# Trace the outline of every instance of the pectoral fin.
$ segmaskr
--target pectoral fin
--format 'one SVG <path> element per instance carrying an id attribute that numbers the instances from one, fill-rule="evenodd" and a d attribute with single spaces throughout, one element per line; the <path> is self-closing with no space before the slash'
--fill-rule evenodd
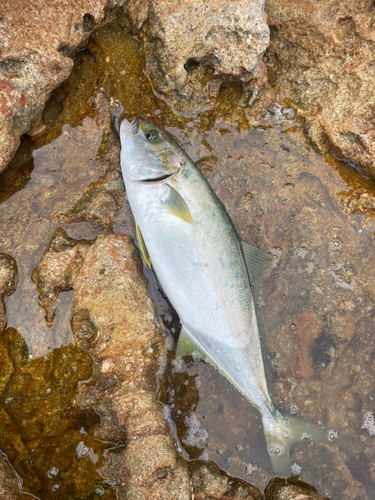
<path id="1" fill-rule="evenodd" d="M 167 185 L 168 189 L 166 196 L 162 199 L 162 203 L 166 211 L 172 215 L 188 223 L 193 223 L 193 220 L 190 211 L 185 202 L 178 192 L 174 189 L 171 186 Z"/>
<path id="2" fill-rule="evenodd" d="M 136 224 L 136 231 L 137 237 L 139 244 L 141 253 L 144 260 L 148 265 L 151 270 L 151 260 L 144 241 L 141 231 L 137 223 Z"/>

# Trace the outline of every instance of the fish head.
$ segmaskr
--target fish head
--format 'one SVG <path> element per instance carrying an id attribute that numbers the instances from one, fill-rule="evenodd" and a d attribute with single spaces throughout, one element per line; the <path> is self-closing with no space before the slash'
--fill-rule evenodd
<path id="1" fill-rule="evenodd" d="M 133 121 L 123 120 L 120 129 L 121 151 L 121 163 L 124 179 L 130 181 L 151 181 L 162 180 L 173 175 L 178 173 L 182 163 L 183 150 L 177 145 L 169 135 L 147 120 L 143 118 L 135 118 Z"/>

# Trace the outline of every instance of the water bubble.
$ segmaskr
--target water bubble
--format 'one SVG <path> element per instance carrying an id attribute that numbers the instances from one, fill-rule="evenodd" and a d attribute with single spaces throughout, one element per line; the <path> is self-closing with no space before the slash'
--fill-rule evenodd
<path id="1" fill-rule="evenodd" d="M 196 388 L 199 389 L 201 388 L 202 384 L 201 379 L 200 381 L 199 377 L 196 377 L 194 381 L 195 385 Z"/>
<path id="2" fill-rule="evenodd" d="M 301 441 L 306 440 L 312 440 L 312 436 L 306 433 L 303 433 L 301 437 Z"/>
<path id="3" fill-rule="evenodd" d="M 251 475 L 254 472 L 258 470 L 258 468 L 257 464 L 248 464 L 246 469 L 246 473 L 247 475 Z"/>
<path id="4" fill-rule="evenodd" d="M 338 239 L 337 237 L 331 240 L 329 244 L 329 248 L 335 251 L 339 251 L 342 247 L 342 242 L 339 237 Z"/>
<path id="5" fill-rule="evenodd" d="M 58 490 L 60 487 L 60 485 L 59 484 L 55 484 L 52 486 L 52 490 L 53 492 Z"/>
<path id="6" fill-rule="evenodd" d="M 282 457 L 280 456 L 284 455 L 285 451 L 284 447 L 281 445 L 273 445 L 272 447 L 268 448 L 268 450 L 270 453 L 274 453 L 277 457 Z"/>
<path id="7" fill-rule="evenodd" d="M 104 493 L 104 488 L 101 486 L 97 487 L 95 490 L 95 494 L 100 495 L 98 496 L 102 496 Z"/>
<path id="8" fill-rule="evenodd" d="M 338 439 L 339 435 L 338 431 L 334 430 L 329 430 L 327 433 L 327 438 L 329 442 L 333 442 Z"/>
<path id="9" fill-rule="evenodd" d="M 86 457 L 89 454 L 90 450 L 84 443 L 82 440 L 77 446 L 76 449 L 76 454 L 78 459 Z"/>
<path id="10" fill-rule="evenodd" d="M 244 450 L 243 446 L 239 445 L 237 445 L 236 448 L 239 452 L 240 451 Z"/>
<path id="11" fill-rule="evenodd" d="M 291 415 L 294 415 L 298 413 L 299 409 L 297 405 L 293 404 L 292 403 L 289 407 L 289 411 Z"/>
<path id="12" fill-rule="evenodd" d="M 52 477 L 57 475 L 59 471 L 56 467 L 52 467 L 47 473 L 47 475 L 49 478 L 53 478 Z"/>
<path id="13" fill-rule="evenodd" d="M 209 438 L 209 434 L 206 430 L 201 428 L 201 424 L 198 418 L 194 412 L 189 416 L 185 417 L 184 422 L 188 428 L 186 438 L 182 440 L 183 443 L 192 446 L 196 446 L 200 448 L 203 448 Z"/>
<path id="14" fill-rule="evenodd" d="M 375 436 L 375 415 L 372 413 L 374 412 L 368 411 L 364 416 L 363 424 L 361 427 L 361 429 L 366 429 L 369 431 L 370 435 L 371 436 Z"/>
<path id="15" fill-rule="evenodd" d="M 293 476 L 297 476 L 301 473 L 302 469 L 302 467 L 296 463 L 295 463 L 290 467 L 291 475 Z"/>
<path id="16" fill-rule="evenodd" d="M 290 330 L 293 331 L 297 330 L 297 326 L 293 323 L 292 322 L 289 326 Z"/>

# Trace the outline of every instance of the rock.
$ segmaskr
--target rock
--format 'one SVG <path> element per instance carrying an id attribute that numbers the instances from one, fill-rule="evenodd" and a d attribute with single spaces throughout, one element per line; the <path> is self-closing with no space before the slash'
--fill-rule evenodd
<path id="1" fill-rule="evenodd" d="M 147 59 L 147 69 L 156 86 L 156 90 L 183 114 L 195 114 L 215 104 L 221 83 L 233 79 L 243 83 L 249 100 L 257 87 L 265 78 L 265 67 L 262 62 L 262 57 L 269 43 L 269 32 L 264 13 L 264 0 L 247 0 L 218 2 L 214 0 L 210 2 L 200 2 L 195 0 L 159 2 L 151 0 L 144 2 L 133 0 L 125 6 L 136 29 L 141 31 Z"/>
<path id="2" fill-rule="evenodd" d="M 2 454 L 0 454 L 0 493 L 2 500 L 18 500 L 25 497 L 20 491 L 20 479 L 15 475 L 14 471 L 11 467 L 8 462 Z"/>
<path id="3" fill-rule="evenodd" d="M 194 494 L 194 500 L 205 500 L 209 498 L 213 500 L 259 500 L 264 497 L 257 488 L 248 484 L 241 480 L 232 478 L 223 473 L 214 463 L 207 463 L 199 461 L 193 461 L 188 464 L 191 477 L 191 481 Z"/>
<path id="4" fill-rule="evenodd" d="M 91 246 L 85 248 L 85 243 L 77 242 L 78 249 L 72 254 L 72 241 L 66 237 L 65 261 L 68 267 L 80 270 L 69 275 L 69 282 L 74 291 L 72 327 L 77 343 L 90 353 L 94 364 L 94 385 L 81 385 L 79 403 L 81 407 L 93 408 L 102 416 L 101 439 L 111 439 L 118 443 L 116 451 L 108 451 L 100 470 L 101 475 L 118 488 L 119 498 L 136 499 L 190 499 L 190 483 L 186 466 L 177 455 L 162 409 L 155 396 L 155 377 L 166 355 L 165 337 L 160 331 L 155 315 L 154 306 L 147 292 L 138 253 L 129 237 L 103 232 Z M 63 234 L 60 229 L 34 273 L 45 308 L 49 311 L 48 299 L 51 303 L 55 297 L 55 288 L 58 281 L 57 276 L 62 276 L 61 284 L 65 287 L 67 272 L 55 271 L 56 258 L 62 262 L 64 251 L 55 256 L 55 241 L 59 240 L 60 248 Z M 46 290 L 52 290 L 52 294 L 46 294 Z M 45 285 L 50 278 L 51 285 Z"/>
<path id="5" fill-rule="evenodd" d="M 5 168 L 17 149 L 22 134 L 36 135 L 44 128 L 40 119 L 44 106 L 52 91 L 68 77 L 73 66 L 72 57 L 76 51 L 84 46 L 91 32 L 101 24 L 105 18 L 107 10 L 122 4 L 122 0 L 117 1 L 107 0 L 83 0 L 78 3 L 70 0 L 45 4 L 42 0 L 31 2 L 17 0 L 8 4 L 2 3 L 0 7 L 1 26 L 0 31 L 1 44 L 0 49 L 0 172 Z"/>
<path id="6" fill-rule="evenodd" d="M 302 469 L 299 476 L 302 480 L 315 485 L 322 494 L 332 499 L 349 500 L 369 500 L 365 489 L 352 475 L 338 452 L 338 448 L 331 448 L 327 445 L 322 443 L 320 444 L 307 447 L 303 447 L 303 451 L 297 449 L 291 460 L 296 460 Z"/>
<path id="7" fill-rule="evenodd" d="M 287 480 L 279 478 L 274 478 L 269 483 L 265 491 L 265 500 L 329 500 L 320 496 L 315 488 L 307 484 L 292 478 Z"/>
<path id="8" fill-rule="evenodd" d="M 17 281 L 17 265 L 15 260 L 10 256 L 4 253 L 0 253 L 0 334 L 4 328 L 6 323 L 5 310 L 5 298 L 13 293 L 15 289 Z"/>
<path id="9" fill-rule="evenodd" d="M 372 1 L 362 0 L 354 3 L 350 0 L 340 1 L 334 0 L 286 2 L 282 0 L 267 0 L 266 9 L 272 36 L 272 40 L 269 51 L 272 79 L 283 96 L 291 99 L 293 106 L 304 121 L 309 137 L 321 152 L 331 150 L 340 157 L 351 159 L 353 165 L 369 177 L 375 177 L 375 120 L 374 116 L 375 96 L 375 72 L 373 62 L 373 46 L 375 39 L 374 11 Z"/>

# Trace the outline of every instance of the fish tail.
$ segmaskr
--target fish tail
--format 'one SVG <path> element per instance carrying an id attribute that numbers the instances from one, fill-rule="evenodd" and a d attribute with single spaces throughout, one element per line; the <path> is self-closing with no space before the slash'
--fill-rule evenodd
<path id="1" fill-rule="evenodd" d="M 274 414 L 263 415 L 263 425 L 267 447 L 273 470 L 276 475 L 289 477 L 291 475 L 290 464 L 290 450 L 294 444 L 303 442 L 312 443 L 324 443 L 329 445 L 333 444 L 338 445 L 345 449 L 350 448 L 350 444 L 343 437 L 339 436 L 338 431 L 326 428 L 309 421 L 293 416 L 284 417 L 281 413 L 276 410 Z"/>

